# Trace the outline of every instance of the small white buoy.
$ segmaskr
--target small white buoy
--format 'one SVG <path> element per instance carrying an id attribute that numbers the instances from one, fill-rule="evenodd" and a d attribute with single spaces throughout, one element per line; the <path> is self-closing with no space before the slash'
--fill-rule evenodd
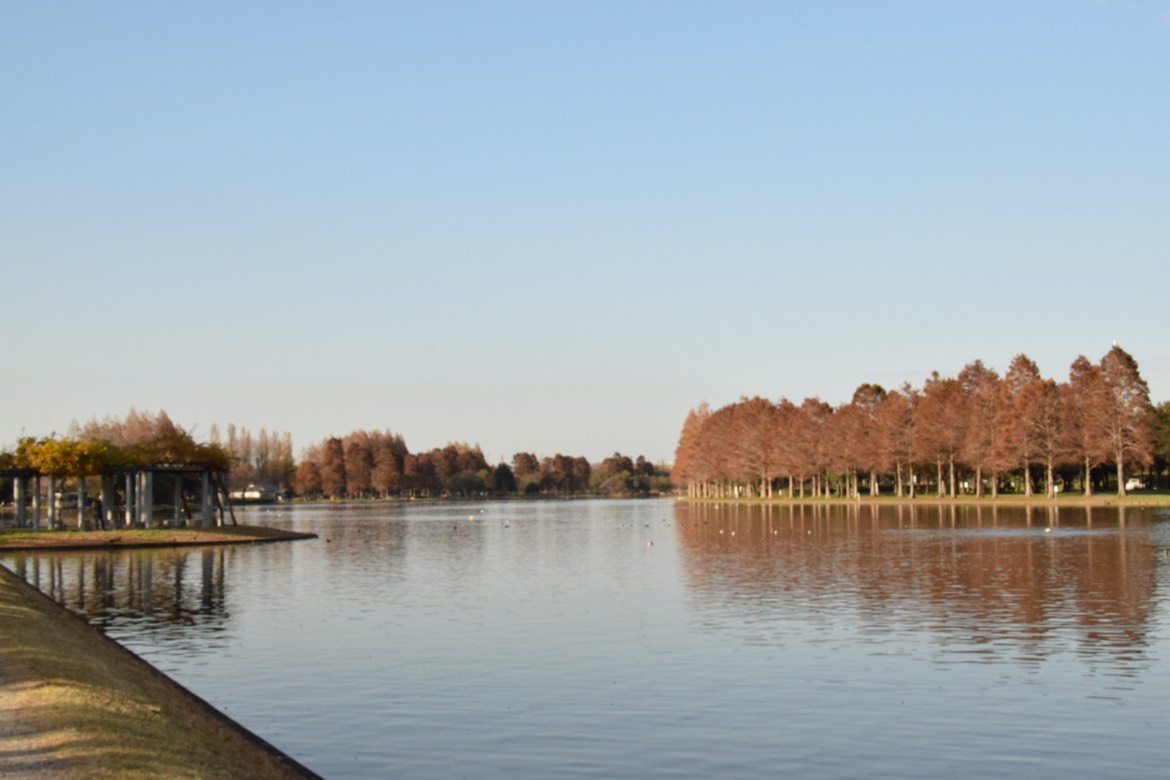
<path id="1" fill-rule="evenodd" d="M 1050 527 L 1046 527 L 1045 529 L 1045 533 L 1050 533 L 1052 532 L 1052 528 Z"/>

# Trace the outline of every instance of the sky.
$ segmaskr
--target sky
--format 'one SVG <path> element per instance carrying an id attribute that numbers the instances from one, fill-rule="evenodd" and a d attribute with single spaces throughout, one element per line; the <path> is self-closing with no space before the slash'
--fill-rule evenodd
<path id="1" fill-rule="evenodd" d="M 669 462 L 687 411 L 706 401 L 714 408 L 746 396 L 847 402 L 860 383 L 920 386 L 933 370 L 951 377 L 976 358 L 1002 372 L 1021 351 L 1059 381 L 1079 354 L 1098 361 L 1116 341 L 1136 358 L 1156 404 L 1170 397 L 1170 0 L 622 2 L 55 2 L 3 0 L 0 5 L 0 305 L 6 338 L 0 369 L 0 450 L 26 435 L 64 434 L 72 422 L 160 409 L 203 441 L 214 424 L 292 432 L 296 451 L 328 436 L 373 429 L 400 432 L 413 452 L 460 441 L 479 445 L 492 463 L 519 451 L 603 458 L 615 451 Z"/>

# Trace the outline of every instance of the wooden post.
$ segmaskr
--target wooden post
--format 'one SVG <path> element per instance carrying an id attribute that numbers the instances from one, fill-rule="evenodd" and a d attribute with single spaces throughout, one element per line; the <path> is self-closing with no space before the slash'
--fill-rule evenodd
<path id="1" fill-rule="evenodd" d="M 216 479 L 222 496 L 223 506 L 231 517 L 232 525 L 237 525 L 236 519 L 234 515 L 234 510 L 231 504 L 229 492 L 222 474 L 217 474 Z M 227 526 L 226 517 L 222 507 L 221 510 L 221 526 Z"/>

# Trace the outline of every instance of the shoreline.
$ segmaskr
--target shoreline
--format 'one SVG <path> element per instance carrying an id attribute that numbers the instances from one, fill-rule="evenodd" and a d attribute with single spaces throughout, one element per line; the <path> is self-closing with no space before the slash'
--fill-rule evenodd
<path id="1" fill-rule="evenodd" d="M 1042 496 L 1002 495 L 997 498 L 968 496 L 954 498 L 931 495 L 919 495 L 913 498 L 889 496 L 850 498 L 777 497 L 773 498 L 696 498 L 680 496 L 675 499 L 683 503 L 706 504 L 729 504 L 749 506 L 928 506 L 989 508 L 1002 507 L 1043 508 L 1147 508 L 1170 507 L 1170 494 L 1157 493 L 1150 495 L 1129 494 L 1123 497 L 1114 494 L 1085 496 L 1081 495 L 1066 495 L 1052 499 Z"/>
<path id="2" fill-rule="evenodd" d="M 320 776 L 233 720 L 0 565 L 0 774 L 32 778 L 80 778 L 229 777 L 262 780 L 295 780 Z"/>
<path id="3" fill-rule="evenodd" d="M 88 531 L 68 530 L 34 531 L 26 529 L 0 529 L 0 552 L 49 552 L 86 551 L 102 549 L 127 549 L 275 543 L 318 538 L 316 534 L 290 531 L 259 526 L 227 526 L 210 529 L 176 528 L 172 529 L 125 529 Z"/>

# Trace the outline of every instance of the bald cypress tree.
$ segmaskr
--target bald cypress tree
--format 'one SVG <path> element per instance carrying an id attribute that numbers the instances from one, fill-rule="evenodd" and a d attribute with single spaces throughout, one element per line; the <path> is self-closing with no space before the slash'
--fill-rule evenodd
<path id="1" fill-rule="evenodd" d="M 1116 467 L 1118 495 L 1125 496 L 1125 463 L 1148 465 L 1152 462 L 1154 451 L 1154 409 L 1150 401 L 1148 386 L 1140 374 L 1136 360 L 1116 344 L 1101 360 L 1100 371 L 1105 390 L 1103 397 L 1104 405 L 1101 417 L 1101 434 L 1108 448 L 1108 454 Z"/>

